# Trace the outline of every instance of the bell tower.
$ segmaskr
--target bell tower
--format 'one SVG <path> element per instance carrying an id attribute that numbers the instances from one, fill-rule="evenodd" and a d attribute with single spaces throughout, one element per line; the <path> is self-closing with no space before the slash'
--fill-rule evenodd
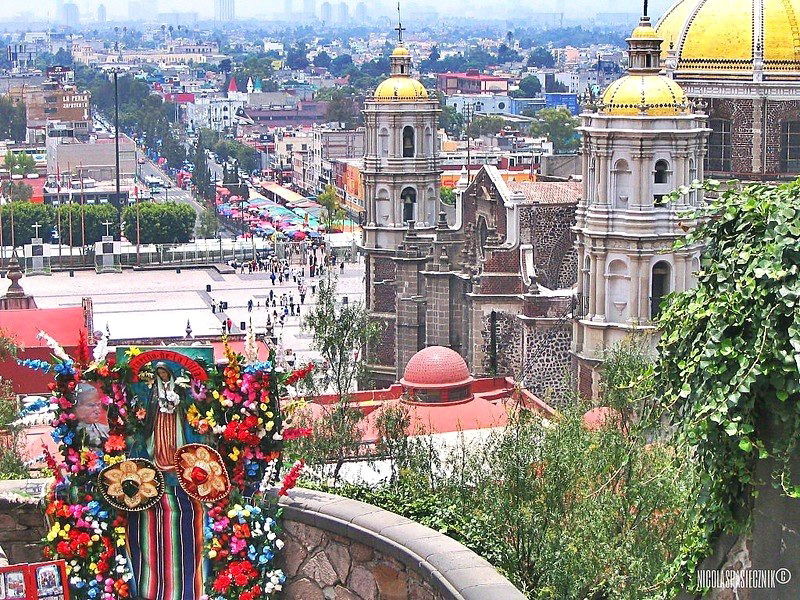
<path id="1" fill-rule="evenodd" d="M 398 355 L 398 347 L 418 349 L 418 344 L 404 339 L 416 333 L 424 318 L 416 305 L 400 306 L 399 297 L 417 297 L 418 271 L 424 269 L 425 253 L 422 249 L 433 236 L 440 208 L 440 166 L 438 128 L 440 109 L 438 98 L 431 96 L 422 84 L 411 76 L 411 54 L 402 41 L 404 28 L 398 24 L 398 43 L 390 58 L 391 75 L 377 87 L 372 97 L 365 102 L 365 152 L 363 173 L 366 215 L 361 249 L 366 258 L 366 303 L 372 319 L 378 321 L 383 334 L 375 349 L 368 349 L 366 357 L 371 379 L 375 385 L 390 385 L 397 380 L 397 370 L 405 359 Z M 422 243 L 414 244 L 416 257 L 410 260 L 403 241 L 409 234 Z"/>
<path id="2" fill-rule="evenodd" d="M 699 268 L 699 246 L 686 246 L 675 250 L 674 245 L 694 224 L 682 215 L 703 200 L 697 188 L 673 202 L 669 200 L 671 191 L 703 179 L 703 161 L 709 132 L 704 114 L 697 113 L 678 83 L 660 74 L 659 58 L 661 42 L 646 14 L 628 39 L 629 73 L 609 86 L 601 98 L 582 115 L 583 195 L 577 209 L 575 230 L 579 267 L 577 312 L 575 316 L 572 352 L 577 365 L 578 391 L 585 397 L 597 396 L 602 352 L 635 331 L 654 331 L 662 300 L 670 293 L 683 291 L 694 284 L 694 274 Z"/>

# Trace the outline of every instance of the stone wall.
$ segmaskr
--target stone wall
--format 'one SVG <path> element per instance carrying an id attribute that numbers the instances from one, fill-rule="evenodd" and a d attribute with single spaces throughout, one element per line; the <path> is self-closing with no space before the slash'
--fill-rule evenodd
<path id="1" fill-rule="evenodd" d="M 515 588 L 487 562 L 454 540 L 406 518 L 360 502 L 324 493 L 295 489 L 283 503 L 286 530 L 284 559 L 289 583 L 283 598 L 291 600 L 524 600 L 525 596 Z"/>
<path id="2" fill-rule="evenodd" d="M 6 553 L 10 563 L 19 563 L 34 562 L 42 560 L 41 541 L 46 533 L 46 527 L 43 513 L 35 499 L 11 498 L 0 497 L 0 544 Z"/>
<path id="3" fill-rule="evenodd" d="M 570 320 L 564 321 L 539 321 L 527 324 L 525 334 L 525 360 L 522 385 L 554 408 L 563 408 L 573 393 L 572 362 L 571 348 L 572 340 L 572 324 Z"/>

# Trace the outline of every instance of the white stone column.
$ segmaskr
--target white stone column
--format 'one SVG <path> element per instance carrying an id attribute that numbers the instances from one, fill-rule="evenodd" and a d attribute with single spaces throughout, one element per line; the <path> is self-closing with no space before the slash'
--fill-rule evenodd
<path id="1" fill-rule="evenodd" d="M 629 292 L 629 300 L 630 306 L 629 317 L 629 321 L 633 323 L 638 323 L 642 321 L 640 313 L 640 305 L 639 301 L 641 276 L 641 261 L 638 255 L 630 255 L 631 274 Z"/>
<path id="2" fill-rule="evenodd" d="M 589 288 L 586 292 L 589 302 L 587 319 L 593 319 L 596 313 L 597 287 L 596 266 L 598 262 L 598 258 L 596 252 L 590 252 Z"/>
<path id="3" fill-rule="evenodd" d="M 606 265 L 606 251 L 598 252 L 596 263 L 595 274 L 595 293 L 596 297 L 595 308 L 595 314 L 592 320 L 599 321 L 605 321 L 605 317 L 606 291 L 607 283 L 605 275 Z"/>

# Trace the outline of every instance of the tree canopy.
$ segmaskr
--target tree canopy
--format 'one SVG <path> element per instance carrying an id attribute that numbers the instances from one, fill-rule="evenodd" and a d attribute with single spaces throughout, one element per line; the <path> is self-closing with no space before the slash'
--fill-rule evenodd
<path id="1" fill-rule="evenodd" d="M 532 135 L 547 137 L 553 144 L 555 154 L 575 152 L 581 144 L 576 129 L 580 123 L 566 108 L 548 108 L 539 110 L 536 114 L 537 121 L 532 123 L 530 131 Z"/>

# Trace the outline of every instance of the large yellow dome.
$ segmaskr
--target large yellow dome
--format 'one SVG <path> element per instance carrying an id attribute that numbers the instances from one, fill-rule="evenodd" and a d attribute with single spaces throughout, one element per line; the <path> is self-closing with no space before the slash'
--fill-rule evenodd
<path id="1" fill-rule="evenodd" d="M 636 116 L 675 116 L 687 113 L 689 109 L 689 103 L 686 95 L 681 86 L 669 78 L 662 75 L 628 75 L 624 76 L 610 85 L 603 94 L 599 110 L 601 114 Z"/>
<path id="2" fill-rule="evenodd" d="M 800 80 L 800 0 L 678 0 L 665 14 L 657 26 L 657 34 L 664 39 L 661 58 L 668 59 L 670 47 L 674 49 L 677 62 L 675 73 L 676 78 L 707 79 L 730 79 L 753 80 L 754 70 L 761 70 L 759 53 L 763 50 L 763 79 L 768 80 Z"/>
<path id="3" fill-rule="evenodd" d="M 382 82 L 376 89 L 374 95 L 374 99 L 380 101 L 411 101 L 426 100 L 428 97 L 428 93 L 424 86 L 417 80 L 407 76 L 392 76 Z"/>

